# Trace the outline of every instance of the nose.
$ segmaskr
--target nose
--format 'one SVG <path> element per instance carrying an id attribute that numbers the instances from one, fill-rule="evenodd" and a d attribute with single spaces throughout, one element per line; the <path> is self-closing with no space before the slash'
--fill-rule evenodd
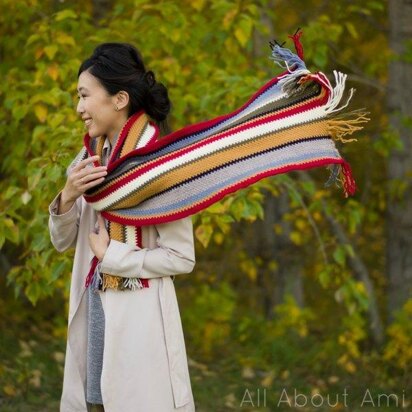
<path id="1" fill-rule="evenodd" d="M 77 102 L 77 107 L 76 109 L 77 113 L 81 115 L 85 111 L 84 108 L 83 104 L 82 99 L 79 99 L 78 104 Z"/>

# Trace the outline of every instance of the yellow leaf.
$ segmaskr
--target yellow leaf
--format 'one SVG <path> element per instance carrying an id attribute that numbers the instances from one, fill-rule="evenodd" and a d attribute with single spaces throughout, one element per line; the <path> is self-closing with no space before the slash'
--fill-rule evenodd
<path id="1" fill-rule="evenodd" d="M 31 199 L 32 198 L 31 194 L 27 191 L 25 191 L 21 196 L 21 200 L 24 205 L 28 204 L 28 203 Z"/>
<path id="2" fill-rule="evenodd" d="M 65 354 L 63 352 L 59 352 L 57 351 L 53 353 L 53 358 L 54 358 L 56 362 L 61 363 L 63 364 L 65 359 Z"/>
<path id="3" fill-rule="evenodd" d="M 242 369 L 242 378 L 247 379 L 253 379 L 255 376 L 255 372 L 252 367 L 246 366 Z"/>
<path id="4" fill-rule="evenodd" d="M 56 80 L 57 80 L 59 73 L 58 68 L 56 64 L 52 64 L 54 65 L 49 66 L 47 70 L 48 75 L 55 81 Z"/>
<path id="5" fill-rule="evenodd" d="M 38 47 L 35 51 L 35 57 L 37 61 L 43 54 L 44 52 L 44 49 L 41 47 Z"/>
<path id="6" fill-rule="evenodd" d="M 337 376 L 333 375 L 329 377 L 328 378 L 328 382 L 331 384 L 336 384 L 339 380 L 340 378 Z"/>
<path id="7" fill-rule="evenodd" d="M 227 211 L 227 207 L 223 204 L 220 202 L 218 202 L 208 207 L 207 210 L 209 213 L 218 214 L 222 214 L 226 212 Z"/>
<path id="8" fill-rule="evenodd" d="M 301 231 L 305 229 L 307 226 L 307 221 L 303 219 L 297 219 L 295 223 L 296 227 Z"/>
<path id="9" fill-rule="evenodd" d="M 59 32 L 55 37 L 57 43 L 65 45 L 68 45 L 75 46 L 76 43 L 75 42 L 74 38 L 70 36 L 63 32 Z"/>
<path id="10" fill-rule="evenodd" d="M 245 46 L 247 43 L 251 35 L 253 27 L 253 21 L 249 18 L 243 18 L 243 19 L 236 23 L 236 28 L 234 32 L 236 38 L 241 45 L 241 46 Z"/>
<path id="11" fill-rule="evenodd" d="M 56 12 L 55 19 L 57 21 L 61 21 L 67 19 L 77 19 L 78 17 L 75 11 L 71 9 L 66 9 L 62 10 L 57 13 Z"/>
<path id="12" fill-rule="evenodd" d="M 228 29 L 229 28 L 238 12 L 239 11 L 235 8 L 232 9 L 228 11 L 230 12 L 226 13 L 226 14 L 223 19 L 223 27 L 224 29 Z"/>
<path id="13" fill-rule="evenodd" d="M 211 237 L 213 233 L 213 228 L 209 225 L 200 225 L 196 228 L 195 233 L 196 237 L 206 249 L 208 245 Z"/>
<path id="14" fill-rule="evenodd" d="M 216 233 L 213 238 L 216 244 L 221 245 L 223 243 L 224 239 L 224 237 L 222 233 Z"/>
<path id="15" fill-rule="evenodd" d="M 356 372 L 357 369 L 355 364 L 353 362 L 349 361 L 350 362 L 347 362 L 344 366 L 346 370 L 350 373 L 352 373 Z"/>
<path id="16" fill-rule="evenodd" d="M 247 43 L 248 37 L 246 33 L 239 27 L 237 27 L 234 32 L 235 36 L 239 43 L 243 46 Z"/>
<path id="17" fill-rule="evenodd" d="M 192 0 L 190 3 L 192 7 L 198 11 L 201 11 L 203 8 L 205 4 L 205 0 Z"/>
<path id="18" fill-rule="evenodd" d="M 263 379 L 262 378 L 261 385 L 266 388 L 270 388 L 272 386 L 273 382 L 274 379 L 276 375 L 274 371 L 270 371 Z"/>
<path id="19" fill-rule="evenodd" d="M 44 49 L 44 51 L 51 61 L 52 58 L 53 59 L 58 50 L 58 49 L 57 45 L 53 45 L 55 44 L 48 46 L 47 45 Z"/>
<path id="20" fill-rule="evenodd" d="M 292 242 L 296 245 L 301 245 L 303 242 L 302 237 L 300 232 L 296 231 L 292 231 L 290 234 L 290 238 Z"/>
<path id="21" fill-rule="evenodd" d="M 38 369 L 36 369 L 32 371 L 32 375 L 29 381 L 29 384 L 36 388 L 40 388 L 41 386 L 41 378 L 42 372 Z"/>
<path id="22" fill-rule="evenodd" d="M 8 384 L 3 387 L 3 392 L 8 396 L 12 397 L 16 396 L 17 392 L 16 388 L 12 385 Z"/>
<path id="23" fill-rule="evenodd" d="M 288 379 L 290 375 L 290 371 L 288 370 L 284 370 L 281 374 L 281 379 L 284 380 Z"/>
<path id="24" fill-rule="evenodd" d="M 43 123 L 45 122 L 47 118 L 48 110 L 46 106 L 42 104 L 36 104 L 34 107 L 34 111 L 36 116 L 39 120 L 39 121 Z"/>

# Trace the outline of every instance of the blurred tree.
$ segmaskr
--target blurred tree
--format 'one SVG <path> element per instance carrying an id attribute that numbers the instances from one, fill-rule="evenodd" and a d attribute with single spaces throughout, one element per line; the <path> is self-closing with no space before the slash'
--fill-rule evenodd
<path id="1" fill-rule="evenodd" d="M 389 279 L 388 298 L 388 309 L 390 318 L 393 318 L 394 313 L 401 308 L 412 295 L 412 169 L 412 107 L 411 103 L 412 87 L 411 79 L 412 73 L 412 2 L 407 0 L 399 0 L 397 1 L 389 1 L 389 19 L 390 27 L 389 36 L 390 46 L 394 54 L 389 66 L 389 78 L 387 98 L 387 104 L 389 111 L 391 132 L 399 135 L 401 146 L 391 152 L 388 161 L 388 201 L 386 226 L 387 230 L 387 275 Z"/>

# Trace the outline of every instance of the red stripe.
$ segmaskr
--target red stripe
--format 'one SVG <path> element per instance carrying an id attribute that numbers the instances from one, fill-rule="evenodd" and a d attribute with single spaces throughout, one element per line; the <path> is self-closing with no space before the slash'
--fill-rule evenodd
<path id="1" fill-rule="evenodd" d="M 94 156 L 95 154 L 92 150 L 90 143 L 91 139 L 90 135 L 87 132 L 86 135 L 84 137 L 84 144 L 88 152 L 90 157 Z M 93 165 L 96 167 L 100 166 L 100 162 L 94 160 Z"/>
<path id="2" fill-rule="evenodd" d="M 249 178 L 243 180 L 218 192 L 213 196 L 185 209 L 181 211 L 168 214 L 169 215 L 140 218 L 132 218 L 124 217 L 108 212 L 100 212 L 106 219 L 123 224 L 132 225 L 149 225 L 165 223 L 177 220 L 189 216 L 205 209 L 214 203 L 220 200 L 227 195 L 239 190 L 247 187 L 267 177 L 296 170 L 305 170 L 317 167 L 325 166 L 331 164 L 344 164 L 344 159 L 329 158 L 310 161 L 300 164 L 293 164 L 274 169 L 267 170 Z"/>
<path id="3" fill-rule="evenodd" d="M 142 248 L 142 228 L 140 226 L 136 226 L 135 235 L 136 235 L 135 242 L 137 247 Z"/>

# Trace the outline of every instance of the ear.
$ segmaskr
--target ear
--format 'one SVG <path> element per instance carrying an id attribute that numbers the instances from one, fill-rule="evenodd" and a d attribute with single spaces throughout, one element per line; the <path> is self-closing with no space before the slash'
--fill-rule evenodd
<path id="1" fill-rule="evenodd" d="M 117 106 L 119 110 L 121 110 L 129 105 L 129 95 L 126 91 L 120 90 L 114 97 L 114 101 L 116 108 Z"/>

